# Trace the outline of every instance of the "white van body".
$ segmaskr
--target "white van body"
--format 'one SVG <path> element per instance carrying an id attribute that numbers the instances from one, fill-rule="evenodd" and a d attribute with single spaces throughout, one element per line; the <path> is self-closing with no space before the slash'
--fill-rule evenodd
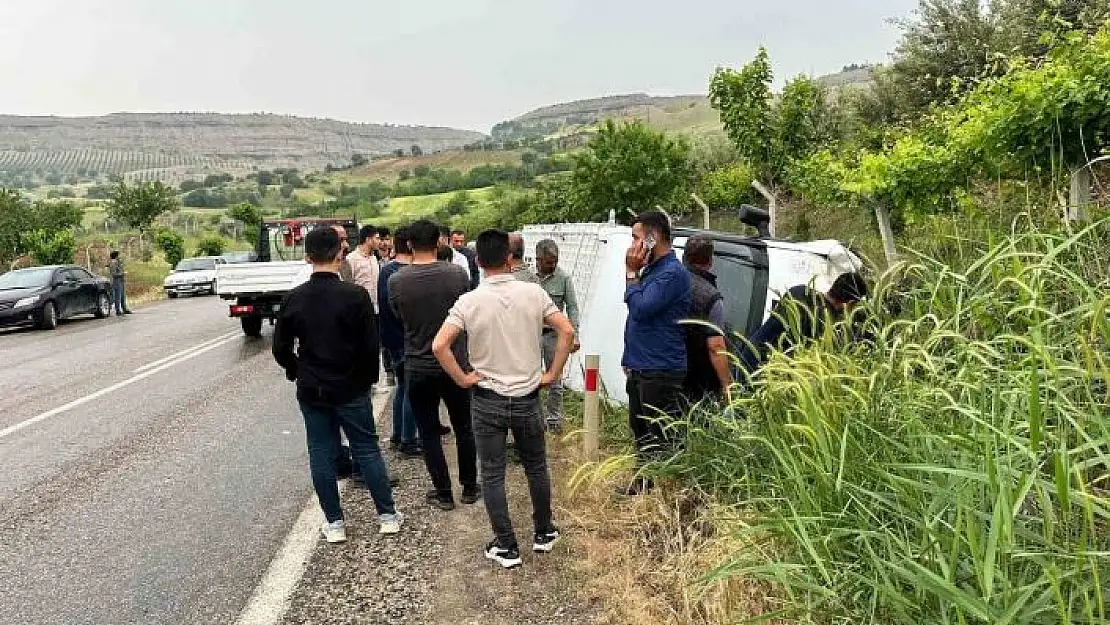
<path id="1" fill-rule="evenodd" d="M 627 308 L 623 300 L 626 285 L 624 259 L 632 240 L 631 227 L 600 223 L 552 224 L 528 226 L 522 230 L 525 242 L 525 260 L 533 267 L 536 244 L 545 239 L 553 239 L 560 248 L 559 266 L 571 276 L 580 307 L 579 350 L 567 364 L 566 384 L 577 391 L 584 388 L 584 354 L 600 355 L 600 376 L 604 393 L 610 399 L 626 404 L 625 377 L 621 365 Z M 839 242 L 830 240 L 799 243 L 746 237 L 707 231 L 675 229 L 673 245 L 680 259 L 686 239 L 699 232 L 715 238 L 715 269 L 733 330 L 748 334 L 766 319 L 781 293 L 797 285 L 811 283 L 824 292 L 841 273 L 861 270 L 863 265 L 859 258 Z"/>

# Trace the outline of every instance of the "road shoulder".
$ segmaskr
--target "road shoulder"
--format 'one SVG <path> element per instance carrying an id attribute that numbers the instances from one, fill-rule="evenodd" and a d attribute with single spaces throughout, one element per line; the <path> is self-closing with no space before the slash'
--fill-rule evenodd
<path id="1" fill-rule="evenodd" d="M 524 553 L 524 567 L 506 572 L 484 558 L 482 550 L 492 534 L 483 504 L 461 505 L 454 511 L 444 512 L 432 508 L 423 501 L 429 482 L 422 460 L 406 460 L 387 450 L 386 459 L 392 473 L 403 480 L 394 494 L 408 521 L 400 536 L 383 538 L 377 535 L 373 507 L 366 490 L 350 488 L 345 492 L 344 507 L 350 526 L 348 544 L 335 546 L 319 541 L 281 622 L 286 625 L 372 623 L 420 625 L 587 623 L 594 621 L 598 608 L 585 598 L 584 580 L 573 564 L 577 556 L 573 540 L 564 541 L 550 554 Z M 525 535 L 531 524 L 526 482 L 520 465 L 512 465 L 508 473 L 508 488 L 514 523 Z M 552 461 L 558 511 L 569 469 L 556 456 Z M 446 441 L 445 451 L 456 477 L 453 436 Z M 379 423 L 390 422 L 388 409 Z M 574 532 L 566 523 L 561 523 L 564 530 Z"/>

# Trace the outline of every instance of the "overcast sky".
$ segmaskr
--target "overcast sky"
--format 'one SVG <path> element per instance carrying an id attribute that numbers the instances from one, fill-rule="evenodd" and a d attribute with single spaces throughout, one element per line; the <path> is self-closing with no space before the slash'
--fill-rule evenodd
<path id="1" fill-rule="evenodd" d="M 717 65 L 737 66 L 749 60 L 761 43 L 769 48 L 778 79 L 800 73 L 825 74 L 855 62 L 882 62 L 895 43 L 898 31 L 888 20 L 909 15 L 916 0 L 391 0 L 0 0 L 0 114 L 94 115 L 120 111 L 168 111 L 271 112 L 369 122 L 454 126 L 487 132 L 493 124 L 544 105 L 576 99 L 635 92 L 658 94 L 704 93 L 710 75 Z"/>

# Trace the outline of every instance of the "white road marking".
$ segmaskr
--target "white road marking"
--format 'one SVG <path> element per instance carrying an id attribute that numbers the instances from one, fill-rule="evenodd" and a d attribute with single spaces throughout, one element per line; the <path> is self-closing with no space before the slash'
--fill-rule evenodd
<path id="1" fill-rule="evenodd" d="M 303 576 L 315 547 L 319 543 L 320 527 L 325 519 L 314 495 L 308 501 L 237 620 L 234 625 L 276 625 L 288 610 L 293 592 Z M 375 411 L 375 422 L 379 421 L 385 409 L 391 402 L 387 400 L 379 403 Z M 347 480 L 340 482 L 341 493 L 345 488 Z"/>
<path id="2" fill-rule="evenodd" d="M 231 337 L 240 333 L 237 331 L 225 334 L 193 346 L 170 355 L 164 358 L 146 364 L 135 369 L 132 373 L 140 373 L 146 370 L 160 365 L 166 362 L 182 356 L 193 351 L 200 349 L 208 345 Z"/>
<path id="3" fill-rule="evenodd" d="M 218 348 L 236 339 L 234 335 L 196 350 L 192 351 L 180 357 L 144 371 L 127 379 L 63 405 L 0 430 L 0 440 L 33 425 L 93 401 L 177 365 L 192 359 L 214 349 Z"/>

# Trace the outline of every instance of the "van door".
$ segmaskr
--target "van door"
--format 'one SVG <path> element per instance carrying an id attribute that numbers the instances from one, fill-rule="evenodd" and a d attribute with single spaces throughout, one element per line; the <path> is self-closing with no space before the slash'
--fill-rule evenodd
<path id="1" fill-rule="evenodd" d="M 729 330 L 746 337 L 756 330 L 761 324 L 767 295 L 768 273 L 767 251 L 762 247 L 727 241 L 714 241 L 714 272 L 717 276 L 717 286 L 724 299 Z"/>

